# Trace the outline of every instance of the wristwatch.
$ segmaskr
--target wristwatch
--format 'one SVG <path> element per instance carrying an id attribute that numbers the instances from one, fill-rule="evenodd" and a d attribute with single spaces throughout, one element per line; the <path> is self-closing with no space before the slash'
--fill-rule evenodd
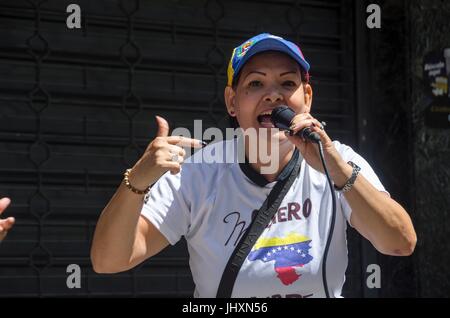
<path id="1" fill-rule="evenodd" d="M 337 187 L 334 183 L 334 189 L 341 192 L 345 192 L 349 191 L 352 187 L 361 169 L 360 167 L 351 161 L 349 161 L 348 164 L 353 168 L 351 177 L 350 177 L 347 181 L 342 187 Z"/>

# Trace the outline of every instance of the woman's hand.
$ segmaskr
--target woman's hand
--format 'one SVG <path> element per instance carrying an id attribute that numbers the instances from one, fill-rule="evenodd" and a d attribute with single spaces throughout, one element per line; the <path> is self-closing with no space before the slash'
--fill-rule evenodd
<path id="1" fill-rule="evenodd" d="M 0 219 L 0 241 L 4 239 L 6 237 L 7 233 L 13 226 L 16 220 L 12 217 L 10 217 L 5 219 Z M 7 208 L 11 201 L 9 198 L 4 198 L 0 199 L 0 216 L 6 208 Z"/>
<path id="2" fill-rule="evenodd" d="M 142 190 L 146 189 L 150 185 L 157 181 L 165 172 L 169 171 L 173 174 L 180 172 L 182 164 L 186 155 L 186 151 L 181 147 L 191 147 L 198 148 L 203 147 L 203 142 L 199 140 L 178 136 L 168 136 L 169 132 L 169 126 L 167 121 L 163 117 L 156 116 L 156 120 L 158 125 L 158 131 L 157 136 L 148 146 L 142 157 L 139 159 L 132 169 L 129 179 L 131 184 L 135 187 Z"/>
<path id="3" fill-rule="evenodd" d="M 318 145 L 309 141 L 304 140 L 303 138 L 295 135 L 298 132 L 307 127 L 310 127 L 311 131 L 315 132 L 319 135 L 322 142 L 325 162 L 326 162 L 332 176 L 334 171 L 341 171 L 343 167 L 346 167 L 347 165 L 336 149 L 332 141 L 322 128 L 322 124 L 308 113 L 301 113 L 303 114 L 298 114 L 292 119 L 291 126 L 292 136 L 287 133 L 288 139 L 297 147 L 308 164 L 316 170 L 324 173 L 323 167 L 320 158 Z"/>

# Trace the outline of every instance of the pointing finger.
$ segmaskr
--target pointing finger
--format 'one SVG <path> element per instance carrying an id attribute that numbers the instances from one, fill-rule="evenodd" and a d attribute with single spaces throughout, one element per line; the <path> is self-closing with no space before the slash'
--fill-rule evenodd
<path id="1" fill-rule="evenodd" d="M 206 143 L 200 140 L 179 136 L 171 136 L 167 138 L 167 142 L 181 147 L 188 147 L 199 148 L 203 147 L 207 144 Z"/>

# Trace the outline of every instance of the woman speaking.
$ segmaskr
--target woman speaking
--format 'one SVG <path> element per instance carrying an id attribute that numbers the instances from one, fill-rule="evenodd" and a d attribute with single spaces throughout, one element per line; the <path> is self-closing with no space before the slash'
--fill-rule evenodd
<path id="1" fill-rule="evenodd" d="M 157 136 L 149 145 L 144 154 L 134 166 L 126 171 L 123 181 L 99 218 L 92 245 L 91 256 L 95 272 L 114 273 L 130 269 L 168 246 L 177 243 L 183 235 L 188 243 L 190 266 L 195 284 L 195 297 L 340 297 L 347 267 L 346 225 L 352 226 L 380 252 L 387 255 L 406 256 L 414 252 L 416 235 L 409 215 L 387 192 L 367 161 L 346 145 L 331 140 L 322 124 L 311 115 L 313 104 L 313 90 L 309 82 L 310 65 L 297 45 L 280 37 L 264 33 L 248 40 L 234 49 L 228 68 L 228 82 L 224 93 L 228 114 L 244 133 L 244 137 L 213 143 L 201 149 L 185 161 L 185 147 L 202 147 L 202 141 L 169 135 L 169 126 L 163 118 L 157 117 L 159 128 Z M 284 132 L 274 127 L 272 112 L 283 104 L 294 113 Z M 255 144 L 268 146 L 270 162 L 276 162 L 274 171 L 264 170 L 268 163 L 254 149 Z M 324 170 L 318 145 L 301 135 L 306 128 L 319 137 L 328 174 Z M 202 156 L 211 152 L 224 154 L 224 162 L 206 162 Z M 244 151 L 245 161 L 236 160 L 236 149 Z M 257 140 L 252 140 L 245 135 L 255 135 Z"/>

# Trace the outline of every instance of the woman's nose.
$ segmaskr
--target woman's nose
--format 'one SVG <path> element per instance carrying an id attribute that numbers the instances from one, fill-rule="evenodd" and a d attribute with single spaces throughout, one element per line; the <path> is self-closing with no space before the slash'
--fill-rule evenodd
<path id="1" fill-rule="evenodd" d="M 270 88 L 266 95 L 264 99 L 265 101 L 274 103 L 275 102 L 283 100 L 283 96 L 278 89 L 274 88 Z"/>

